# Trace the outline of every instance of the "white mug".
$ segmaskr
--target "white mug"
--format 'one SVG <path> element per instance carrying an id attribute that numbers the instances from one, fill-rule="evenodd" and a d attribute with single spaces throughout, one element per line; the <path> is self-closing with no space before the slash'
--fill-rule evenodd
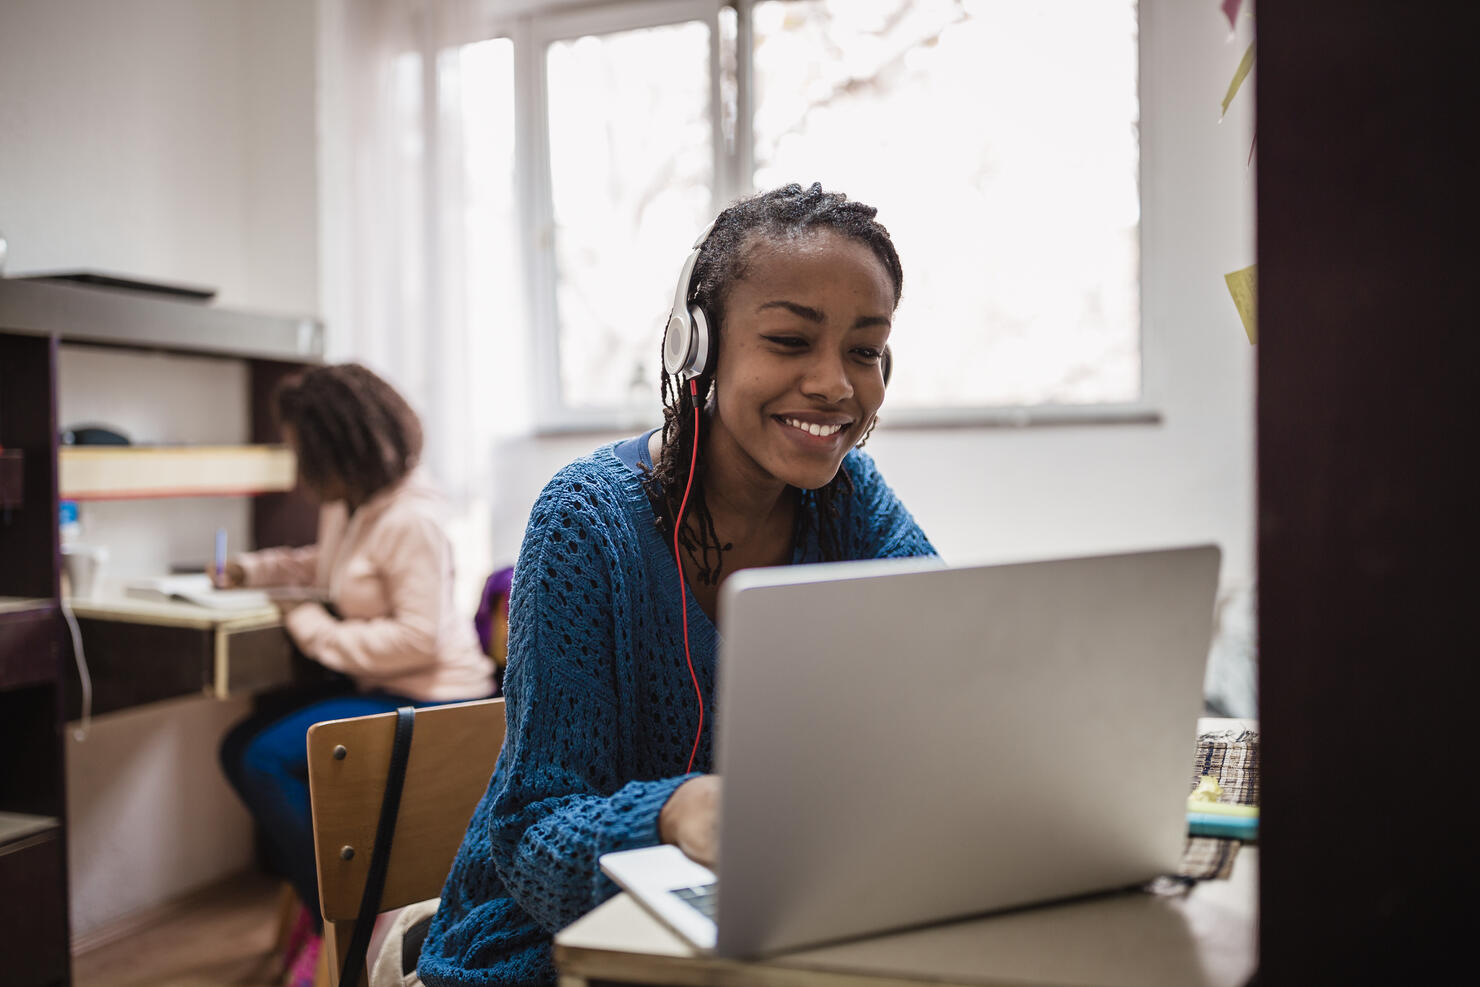
<path id="1" fill-rule="evenodd" d="M 63 570 L 70 588 L 70 595 L 79 598 L 90 598 L 97 589 L 100 583 L 102 570 L 107 562 L 108 554 L 106 547 L 75 544 L 61 546 Z"/>

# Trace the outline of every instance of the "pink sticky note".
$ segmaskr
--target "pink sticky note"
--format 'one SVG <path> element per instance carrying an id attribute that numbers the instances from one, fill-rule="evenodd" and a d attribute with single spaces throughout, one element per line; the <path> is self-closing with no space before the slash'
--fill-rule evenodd
<path id="1" fill-rule="evenodd" d="M 1235 28 L 1235 23 L 1242 4 L 1242 0 L 1221 0 L 1220 6 L 1228 20 L 1231 30 Z"/>

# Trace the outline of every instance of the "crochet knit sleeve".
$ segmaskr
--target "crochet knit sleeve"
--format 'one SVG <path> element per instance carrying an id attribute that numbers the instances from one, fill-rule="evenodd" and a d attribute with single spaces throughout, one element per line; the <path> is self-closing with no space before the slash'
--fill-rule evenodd
<path id="1" fill-rule="evenodd" d="M 624 763 L 617 652 L 625 640 L 617 628 L 631 621 L 623 562 L 637 542 L 632 520 L 619 506 L 622 496 L 603 475 L 578 463 L 556 475 L 535 505 L 516 569 L 511 596 L 511 634 L 505 683 L 507 726 L 504 748 L 491 787 L 490 857 L 509 894 L 546 930 L 553 933 L 615 893 L 616 888 L 600 871 L 597 858 L 605 852 L 658 844 L 658 812 L 685 777 L 633 779 L 634 770 Z"/>
<path id="2" fill-rule="evenodd" d="M 855 448 L 846 456 L 844 464 L 854 485 L 854 493 L 844 519 L 853 559 L 935 556 L 939 554 L 914 519 L 885 481 L 870 456 Z"/>

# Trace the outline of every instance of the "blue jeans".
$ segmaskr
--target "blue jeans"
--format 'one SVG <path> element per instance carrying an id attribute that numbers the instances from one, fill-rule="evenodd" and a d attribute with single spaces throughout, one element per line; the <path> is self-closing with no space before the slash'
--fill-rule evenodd
<path id="1" fill-rule="evenodd" d="M 257 823 L 268 867 L 288 879 L 312 916 L 316 928 L 322 927 L 314 854 L 305 738 L 311 725 L 322 721 L 388 712 L 405 705 L 424 706 L 441 705 L 378 692 L 325 698 L 287 713 L 255 714 L 233 727 L 221 744 L 220 759 L 224 772 Z"/>

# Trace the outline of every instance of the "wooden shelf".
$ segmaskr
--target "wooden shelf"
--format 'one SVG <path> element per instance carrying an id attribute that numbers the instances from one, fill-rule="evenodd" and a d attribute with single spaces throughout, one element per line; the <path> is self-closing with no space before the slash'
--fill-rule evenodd
<path id="1" fill-rule="evenodd" d="M 55 817 L 0 811 L 0 846 L 41 833 L 56 829 L 59 824 Z"/>
<path id="2" fill-rule="evenodd" d="M 134 291 L 26 280 L 0 278 L 0 324 L 8 332 L 59 336 L 62 341 L 283 361 L 293 363 L 315 363 L 323 358 L 325 329 L 319 319 L 238 311 Z"/>
<path id="3" fill-rule="evenodd" d="M 39 597 L 20 597 L 0 596 L 0 614 L 21 613 L 29 613 L 48 610 L 55 607 L 55 601 L 49 598 Z"/>
<path id="4" fill-rule="evenodd" d="M 290 491 L 296 482 L 296 462 L 291 450 L 281 446 L 258 446 L 104 447 L 65 447 L 59 450 L 59 482 L 61 498 L 77 500 L 109 500 L 182 497 L 235 496 Z"/>

